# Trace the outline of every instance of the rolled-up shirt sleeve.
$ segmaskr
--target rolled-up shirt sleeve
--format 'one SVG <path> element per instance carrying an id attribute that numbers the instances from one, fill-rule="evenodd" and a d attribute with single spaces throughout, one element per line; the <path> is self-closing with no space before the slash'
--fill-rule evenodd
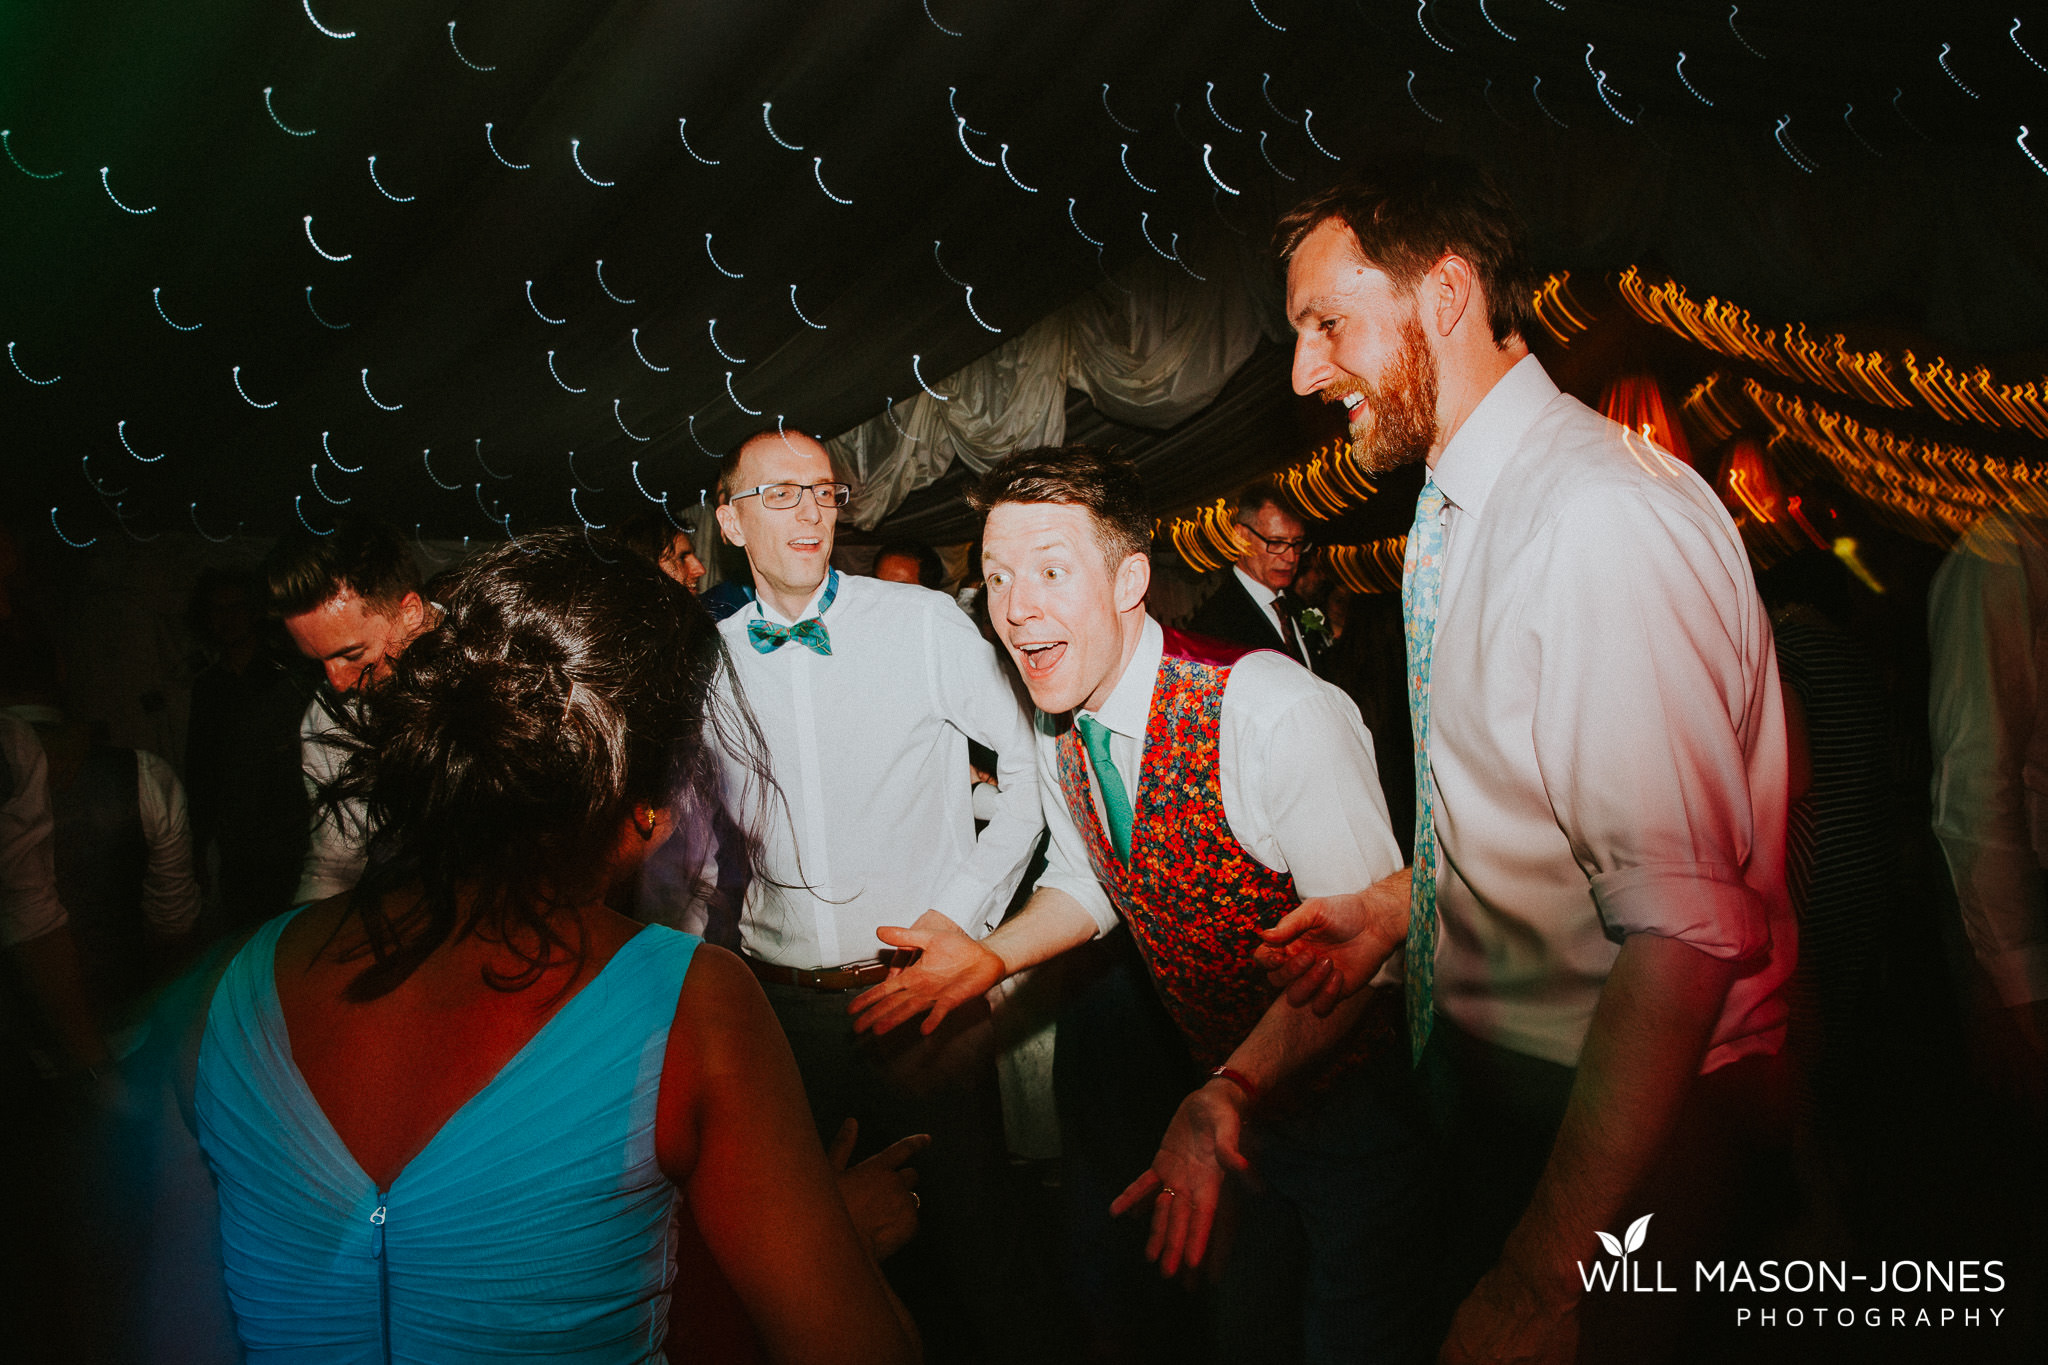
<path id="1" fill-rule="evenodd" d="M 48 797 L 47 760 L 33 728 L 11 717 L 0 715 L 0 751 L 4 751 L 7 783 L 0 791 L 0 950 L 28 942 L 62 927 L 69 921 L 55 885 L 54 822 Z"/>
<path id="2" fill-rule="evenodd" d="M 1748 867 L 1758 844 L 1755 794 L 1774 780 L 1784 788 L 1783 716 L 1767 620 L 1724 539 L 1688 504 L 1650 499 L 1634 489 L 1592 489 L 1570 501 L 1550 534 L 1530 551 L 1549 562 L 1532 564 L 1524 580 L 1543 583 L 1543 601 L 1529 613 L 1528 661 L 1539 681 L 1533 716 L 1534 748 L 1544 790 L 1590 888 L 1604 932 L 1614 943 L 1641 932 L 1676 939 L 1721 960 L 1745 961 L 1771 949 L 1770 916 Z M 1761 772 L 1744 741 L 1775 726 L 1758 750 L 1778 773 Z"/>
<path id="3" fill-rule="evenodd" d="M 138 806 L 148 854 L 141 894 L 141 909 L 153 932 L 162 937 L 178 937 L 190 931 L 197 922 L 202 902 L 194 872 L 188 808 L 185 791 L 170 766 L 155 754 L 138 750 Z"/>

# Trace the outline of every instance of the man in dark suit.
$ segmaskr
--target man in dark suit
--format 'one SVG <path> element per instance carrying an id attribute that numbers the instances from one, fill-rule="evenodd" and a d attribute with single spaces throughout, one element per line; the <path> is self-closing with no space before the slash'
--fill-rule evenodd
<path id="1" fill-rule="evenodd" d="M 1295 502 L 1279 484 L 1263 479 L 1241 491 L 1232 523 L 1243 549 L 1223 583 L 1192 616 L 1188 627 L 1196 633 L 1251 647 L 1279 651 L 1315 669 L 1326 643 L 1318 632 L 1303 630 L 1300 620 L 1305 605 L 1290 593 L 1307 547 L 1304 518 Z"/>

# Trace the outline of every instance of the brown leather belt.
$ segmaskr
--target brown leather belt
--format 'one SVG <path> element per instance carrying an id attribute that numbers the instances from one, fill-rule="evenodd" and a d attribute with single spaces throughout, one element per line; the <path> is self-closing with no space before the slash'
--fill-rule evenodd
<path id="1" fill-rule="evenodd" d="M 890 963 L 879 960 L 852 963 L 832 968 L 802 969 L 767 963 L 744 954 L 743 959 L 759 980 L 765 983 L 823 991 L 843 991 L 861 989 L 880 983 L 886 979 L 890 970 Z"/>

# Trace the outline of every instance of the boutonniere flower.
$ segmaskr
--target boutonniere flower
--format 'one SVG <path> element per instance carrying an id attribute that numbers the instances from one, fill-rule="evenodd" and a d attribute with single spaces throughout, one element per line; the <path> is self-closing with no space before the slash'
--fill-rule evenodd
<path id="1" fill-rule="evenodd" d="M 1320 609 L 1310 607 L 1304 609 L 1297 617 L 1298 626 L 1304 632 L 1322 637 L 1327 642 L 1332 636 L 1324 614 Z"/>

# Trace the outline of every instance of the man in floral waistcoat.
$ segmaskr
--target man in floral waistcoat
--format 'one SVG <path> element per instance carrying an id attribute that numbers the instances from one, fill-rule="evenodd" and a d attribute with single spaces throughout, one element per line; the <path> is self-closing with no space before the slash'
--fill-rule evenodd
<path id="1" fill-rule="evenodd" d="M 925 1029 L 1012 973 L 1123 926 L 1133 937 L 1159 996 L 1208 1078 L 1179 1105 L 1151 1164 L 1112 1205 L 1114 1213 L 1151 1203 L 1150 1254 L 1166 1275 L 1203 1262 L 1225 1185 L 1242 1202 L 1219 1296 L 1216 1342 L 1225 1359 L 1390 1360 L 1412 1359 L 1422 1345 L 1417 1271 L 1427 1272 L 1417 1220 L 1428 1153 L 1398 1027 L 1399 990 L 1354 998 L 1327 1019 L 1290 1006 L 1252 958 L 1260 933 L 1309 897 L 1355 892 L 1399 871 L 1402 862 L 1377 782 L 1371 739 L 1346 696 L 1280 653 L 1240 651 L 1165 630 L 1145 614 L 1151 523 L 1134 466 L 1084 446 L 1015 453 L 985 474 L 972 499 L 986 517 L 983 564 L 993 623 L 1036 705 L 1040 785 L 1051 834 L 1048 869 L 1028 905 L 981 943 L 933 916 L 878 935 L 892 945 L 924 950 L 920 960 L 853 1002 L 861 1027 L 884 1031 L 923 1014 Z"/>

